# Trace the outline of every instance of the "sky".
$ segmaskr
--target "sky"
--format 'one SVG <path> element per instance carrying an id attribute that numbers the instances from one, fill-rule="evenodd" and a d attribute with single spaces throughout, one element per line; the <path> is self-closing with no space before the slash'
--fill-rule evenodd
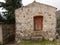
<path id="1" fill-rule="evenodd" d="M 35 0 L 37 2 L 38 2 L 49 5 L 56 7 L 59 11 L 60 10 L 60 6 L 59 3 L 60 5 L 60 0 Z M 22 2 L 24 6 L 29 4 L 33 2 L 34 0 L 24 0 Z"/>
<path id="2" fill-rule="evenodd" d="M 49 5 L 56 7 L 59 11 L 60 9 L 60 0 L 35 0 L 37 2 L 38 2 Z M 23 5 L 25 6 L 33 2 L 34 0 L 26 0 L 22 0 Z M 0 2 L 6 2 L 4 0 L 0 0 Z M 5 11 L 3 10 L 1 11 L 2 8 L 0 8 L 0 12 Z"/>

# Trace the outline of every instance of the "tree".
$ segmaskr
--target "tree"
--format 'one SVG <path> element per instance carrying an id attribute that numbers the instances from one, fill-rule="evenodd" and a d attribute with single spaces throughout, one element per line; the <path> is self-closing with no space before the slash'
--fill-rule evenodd
<path id="1" fill-rule="evenodd" d="M 7 11 L 8 12 L 3 12 L 4 16 L 6 16 L 7 20 L 4 20 L 5 23 L 15 23 L 15 11 L 16 9 L 21 7 L 22 5 L 21 1 L 23 0 L 5 0 L 6 2 L 7 3 L 0 2 L 0 7 L 2 7 L 6 9 Z"/>
<path id="2" fill-rule="evenodd" d="M 1 15 L 0 13 L 0 22 L 4 22 L 2 21 L 5 20 Z"/>

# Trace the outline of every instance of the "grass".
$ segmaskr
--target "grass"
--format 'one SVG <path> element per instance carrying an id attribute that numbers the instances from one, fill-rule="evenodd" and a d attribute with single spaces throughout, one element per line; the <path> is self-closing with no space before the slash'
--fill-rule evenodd
<path id="1" fill-rule="evenodd" d="M 50 42 L 52 41 L 50 41 L 45 40 L 41 41 L 23 41 L 18 44 L 25 45 L 57 45 L 57 42 L 55 41 Z"/>

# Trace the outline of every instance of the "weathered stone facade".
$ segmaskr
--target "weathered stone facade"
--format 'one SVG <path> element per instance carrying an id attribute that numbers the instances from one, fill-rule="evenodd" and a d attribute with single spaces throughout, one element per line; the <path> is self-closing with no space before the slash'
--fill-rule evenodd
<path id="1" fill-rule="evenodd" d="M 51 38 L 55 39 L 56 27 L 56 18 L 55 11 L 56 13 L 56 8 L 48 5 L 43 4 L 36 2 L 34 2 L 26 6 L 23 6 L 23 7 L 16 10 L 15 12 L 16 16 L 15 14 L 16 20 L 16 40 L 20 40 L 22 38 L 28 38 L 29 39 L 34 32 L 34 16 L 43 16 L 43 30 L 40 32 L 42 32 L 42 36 L 46 39 L 50 39 Z"/>

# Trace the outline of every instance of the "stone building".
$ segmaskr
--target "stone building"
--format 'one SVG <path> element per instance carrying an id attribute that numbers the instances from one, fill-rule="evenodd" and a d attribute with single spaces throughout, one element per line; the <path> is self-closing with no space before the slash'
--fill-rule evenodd
<path id="1" fill-rule="evenodd" d="M 39 3 L 34 1 L 35 2 L 33 2 L 30 4 L 26 6 L 22 6 L 21 8 L 15 10 L 16 26 L 15 28 L 15 24 L 3 24 L 5 23 L 1 24 L 0 22 L 0 42 L 4 43 L 2 44 L 7 44 L 11 42 L 16 42 L 14 41 L 20 42 L 22 38 L 23 39 L 27 39 L 27 40 L 31 39 L 36 40 L 40 40 L 44 38 L 44 39 L 48 40 L 52 40 L 56 38 L 56 18 L 55 11 L 56 13 L 56 8 L 51 6 Z"/>
<path id="2" fill-rule="evenodd" d="M 42 4 L 38 2 L 34 2 L 36 1 L 33 2 L 30 4 L 26 6 L 22 6 L 22 7 L 18 9 L 17 8 L 15 12 L 16 24 L 16 41 L 20 40 L 19 41 L 21 40 L 19 39 L 33 39 L 42 38 L 42 37 L 47 40 L 51 40 L 55 39 L 56 35 L 56 14 L 55 16 L 56 8 L 55 7 L 44 4 Z"/>

